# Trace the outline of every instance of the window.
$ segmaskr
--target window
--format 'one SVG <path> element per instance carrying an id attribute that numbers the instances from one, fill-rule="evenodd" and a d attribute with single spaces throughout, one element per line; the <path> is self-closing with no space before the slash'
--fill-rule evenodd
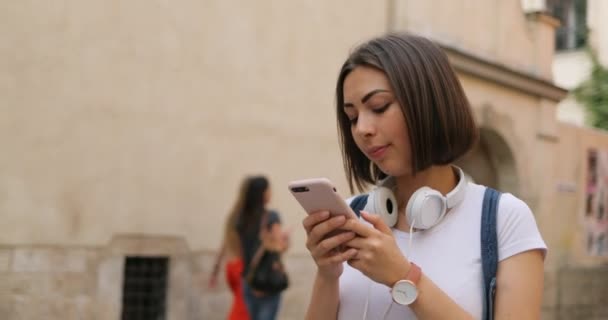
<path id="1" fill-rule="evenodd" d="M 122 311 L 122 320 L 162 320 L 166 319 L 166 298 L 168 266 L 169 259 L 166 257 L 127 257 L 125 262 L 123 286 Z"/>
<path id="2" fill-rule="evenodd" d="M 556 31 L 556 50 L 570 50 L 582 48 L 586 45 L 587 39 L 587 0 L 547 0 L 547 10 L 556 18 L 560 20 L 561 25 Z"/>

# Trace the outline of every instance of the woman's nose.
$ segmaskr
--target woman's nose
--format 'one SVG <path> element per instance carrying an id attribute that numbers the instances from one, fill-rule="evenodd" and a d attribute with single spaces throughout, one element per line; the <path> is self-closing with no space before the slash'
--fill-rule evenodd
<path id="1" fill-rule="evenodd" d="M 360 114 L 358 117 L 356 127 L 355 129 L 357 134 L 359 134 L 365 136 L 370 136 L 375 134 L 376 132 L 376 125 L 373 116 L 369 115 Z"/>

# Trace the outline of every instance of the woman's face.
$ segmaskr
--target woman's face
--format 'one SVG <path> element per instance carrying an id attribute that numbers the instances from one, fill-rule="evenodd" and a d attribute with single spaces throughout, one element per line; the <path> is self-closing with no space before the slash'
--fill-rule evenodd
<path id="1" fill-rule="evenodd" d="M 384 73 L 374 68 L 359 66 L 354 69 L 346 76 L 343 87 L 344 101 L 344 111 L 351 122 L 351 131 L 358 148 L 386 174 L 392 176 L 411 174 L 411 147 L 408 133 L 403 113 L 399 104 L 394 95 L 390 84 Z"/>
<path id="2" fill-rule="evenodd" d="M 264 193 L 264 199 L 263 197 L 264 205 L 265 205 L 269 203 L 272 195 L 270 186 L 268 186 Z"/>

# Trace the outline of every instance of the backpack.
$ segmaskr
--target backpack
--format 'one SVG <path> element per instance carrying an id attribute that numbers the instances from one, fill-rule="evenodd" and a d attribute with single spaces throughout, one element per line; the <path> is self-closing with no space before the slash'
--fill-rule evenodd
<path id="1" fill-rule="evenodd" d="M 487 187 L 485 191 L 482 206 L 481 229 L 481 250 L 484 290 L 483 296 L 484 300 L 483 311 L 483 320 L 493 320 L 494 298 L 496 290 L 496 278 L 498 262 L 498 247 L 496 221 L 496 214 L 501 193 L 491 188 Z M 366 206 L 368 194 L 363 194 L 353 198 L 349 205 L 358 216 L 360 216 L 360 211 Z"/>

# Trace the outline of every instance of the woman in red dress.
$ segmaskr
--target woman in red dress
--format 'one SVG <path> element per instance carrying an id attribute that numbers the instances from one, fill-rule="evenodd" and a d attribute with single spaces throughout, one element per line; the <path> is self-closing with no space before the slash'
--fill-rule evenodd
<path id="1" fill-rule="evenodd" d="M 240 240 L 236 229 L 236 225 L 244 202 L 245 192 L 248 186 L 249 179 L 244 179 L 241 185 L 239 196 L 225 224 L 224 233 L 224 238 L 220 249 L 216 257 L 213 270 L 208 284 L 212 288 L 216 287 L 221 264 L 223 259 L 226 258 L 225 271 L 226 280 L 233 296 L 231 308 L 227 320 L 249 320 L 246 303 L 244 301 L 242 281 L 243 262 L 241 252 Z"/>

